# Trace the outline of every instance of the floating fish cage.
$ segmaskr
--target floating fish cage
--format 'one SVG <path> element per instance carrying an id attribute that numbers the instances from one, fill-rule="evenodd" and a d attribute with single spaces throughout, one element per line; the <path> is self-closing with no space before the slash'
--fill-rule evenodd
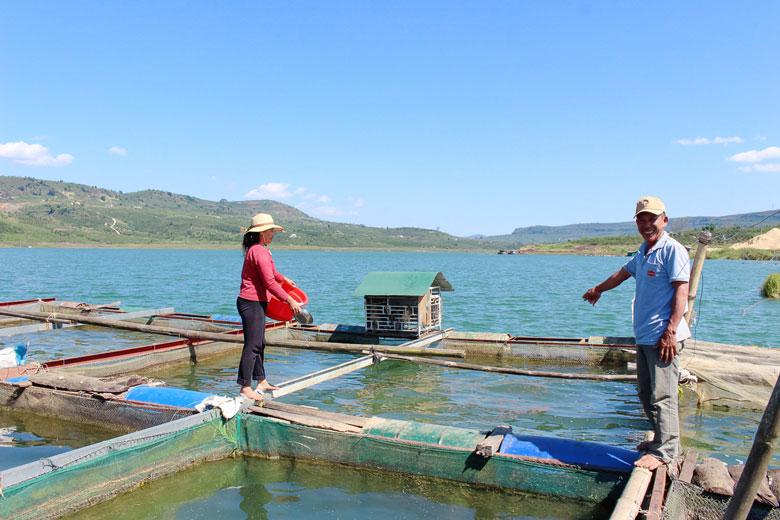
<path id="1" fill-rule="evenodd" d="M 441 292 L 454 290 L 441 272 L 375 272 L 369 273 L 355 292 L 356 296 L 363 296 L 365 300 L 365 327 L 368 334 L 387 337 L 414 338 L 435 330 L 441 330 L 443 314 Z"/>

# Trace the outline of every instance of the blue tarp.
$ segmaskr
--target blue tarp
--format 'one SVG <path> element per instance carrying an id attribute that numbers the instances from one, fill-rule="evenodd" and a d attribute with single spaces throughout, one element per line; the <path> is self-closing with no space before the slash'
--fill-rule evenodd
<path id="1" fill-rule="evenodd" d="M 227 321 L 241 323 L 241 319 L 239 315 L 219 314 L 212 314 L 210 318 L 214 320 Z"/>
<path id="2" fill-rule="evenodd" d="M 212 395 L 207 393 L 167 387 L 140 385 L 129 390 L 126 396 L 126 400 L 155 404 L 174 406 L 184 408 L 190 408 L 194 409 L 196 405 Z"/>
<path id="3" fill-rule="evenodd" d="M 634 461 L 639 458 L 639 452 L 597 443 L 538 436 L 530 436 L 510 434 L 505 436 L 499 451 L 501 453 L 531 457 L 557 460 L 562 462 L 587 468 L 625 472 L 631 471 Z"/>

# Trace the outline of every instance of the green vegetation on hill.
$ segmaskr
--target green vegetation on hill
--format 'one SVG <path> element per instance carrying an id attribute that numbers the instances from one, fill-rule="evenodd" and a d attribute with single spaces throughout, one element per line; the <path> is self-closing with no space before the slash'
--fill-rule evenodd
<path id="1" fill-rule="evenodd" d="M 125 193 L 79 184 L 22 177 L 0 176 L 0 244 L 20 246 L 69 244 L 90 245 L 139 245 L 185 247 L 192 246 L 239 246 L 241 231 L 258 211 L 270 213 L 287 230 L 275 238 L 275 244 L 292 247 L 435 249 L 449 250 L 494 249 L 502 244 L 455 237 L 438 231 L 416 228 L 380 228 L 324 221 L 311 217 L 291 206 L 270 200 L 232 202 L 225 200 L 215 202 L 163 191 L 153 190 Z"/>
<path id="2" fill-rule="evenodd" d="M 487 240 L 498 242 L 506 242 L 512 244 L 516 247 L 528 244 L 553 244 L 581 240 L 589 241 L 597 237 L 624 237 L 636 234 L 636 224 L 632 221 L 611 223 L 595 223 L 575 224 L 559 226 L 536 226 L 517 228 L 510 234 L 504 235 L 481 237 Z M 723 230 L 729 232 L 742 230 L 750 230 L 754 237 L 757 226 L 775 226 L 780 225 L 780 215 L 775 210 L 717 217 L 688 217 L 670 218 L 668 230 L 678 233 L 696 233 L 703 228 Z"/>
<path id="3" fill-rule="evenodd" d="M 573 254 L 600 256 L 622 256 L 636 251 L 642 243 L 642 238 L 635 232 L 629 235 L 606 237 L 593 237 L 567 241 L 562 243 L 529 245 L 521 247 L 518 251 L 522 253 Z M 712 234 L 712 239 L 706 257 L 713 259 L 775 260 L 780 258 L 777 251 L 772 251 L 756 249 L 730 249 L 731 245 L 745 241 L 755 236 L 769 231 L 773 226 L 747 227 L 737 226 L 720 228 L 712 226 L 705 226 Z M 698 244 L 698 237 L 704 229 L 686 229 L 678 232 L 672 232 L 674 237 L 693 252 Z"/>

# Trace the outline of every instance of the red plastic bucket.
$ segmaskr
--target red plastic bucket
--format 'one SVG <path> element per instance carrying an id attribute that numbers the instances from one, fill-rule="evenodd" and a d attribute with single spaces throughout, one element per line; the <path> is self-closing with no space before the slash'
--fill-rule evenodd
<path id="1" fill-rule="evenodd" d="M 277 321 L 291 321 L 295 315 L 286 301 L 282 301 L 271 295 L 266 311 L 266 316 Z M 295 287 L 285 281 L 281 285 L 282 289 L 290 295 L 294 299 L 303 305 L 308 302 L 308 296 L 299 287 Z"/>

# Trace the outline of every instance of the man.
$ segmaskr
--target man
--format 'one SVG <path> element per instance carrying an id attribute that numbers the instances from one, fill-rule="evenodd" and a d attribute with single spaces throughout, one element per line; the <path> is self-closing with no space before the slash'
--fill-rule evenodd
<path id="1" fill-rule="evenodd" d="M 584 294 L 583 298 L 594 306 L 603 292 L 613 289 L 630 277 L 635 277 L 636 286 L 633 310 L 633 325 L 637 348 L 636 356 L 638 393 L 645 412 L 654 430 L 654 440 L 642 443 L 636 448 L 643 454 L 634 465 L 651 470 L 672 461 L 679 453 L 678 395 L 679 363 L 678 355 L 691 333 L 683 316 L 687 305 L 690 270 L 688 250 L 664 231 L 668 223 L 665 205 L 658 197 L 642 196 L 636 204 L 635 217 L 638 232 L 645 240 L 636 255 L 619 270 Z"/>

